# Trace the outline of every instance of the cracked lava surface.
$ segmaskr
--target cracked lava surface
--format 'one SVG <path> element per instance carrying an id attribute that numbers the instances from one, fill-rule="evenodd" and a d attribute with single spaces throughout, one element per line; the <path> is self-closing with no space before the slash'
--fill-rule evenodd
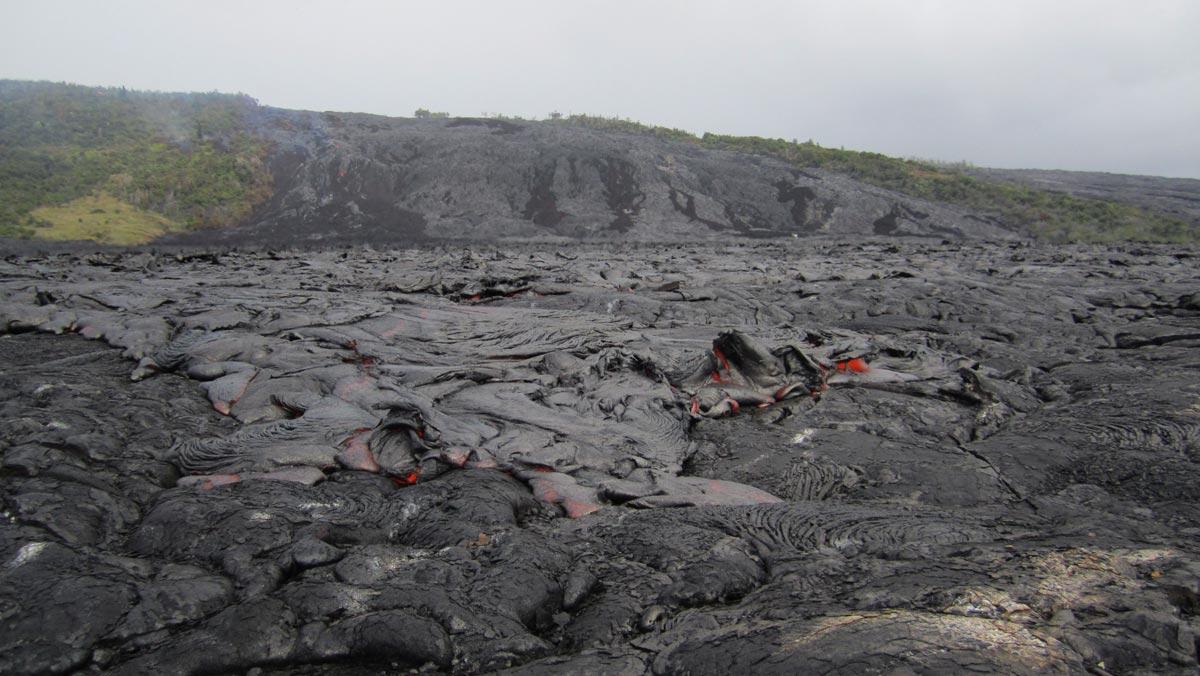
<path id="1" fill-rule="evenodd" d="M 0 577 L 0 673 L 373 673 L 419 669 L 453 672 L 656 674 L 932 672 L 1195 673 L 1200 604 L 1200 251 L 1178 248 L 803 241 L 739 246 L 497 246 L 381 251 L 12 254 L 0 261 Z"/>

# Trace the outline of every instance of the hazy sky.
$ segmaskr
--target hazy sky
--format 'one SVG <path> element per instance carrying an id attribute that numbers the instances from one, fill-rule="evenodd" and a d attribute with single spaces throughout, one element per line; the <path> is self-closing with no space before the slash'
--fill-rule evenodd
<path id="1" fill-rule="evenodd" d="M 552 111 L 614 115 L 691 130 L 815 140 L 822 145 L 1005 167 L 1067 168 L 1200 177 L 1200 0 L 981 0 L 809 1 L 429 0 L 410 2 L 207 0 L 203 2 L 0 0 L 0 76 L 163 90 L 242 91 L 271 106 L 409 115 L 419 106 L 463 116 L 491 112 L 541 117 Z"/>

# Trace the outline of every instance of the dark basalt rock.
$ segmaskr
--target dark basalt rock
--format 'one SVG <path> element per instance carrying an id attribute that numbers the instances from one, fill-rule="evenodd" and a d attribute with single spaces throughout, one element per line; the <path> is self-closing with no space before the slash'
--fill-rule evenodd
<path id="1" fill-rule="evenodd" d="M 410 244 L 431 239 L 578 239 L 630 241 L 761 239 L 822 235 L 1018 239 L 1027 235 L 1001 223 L 992 215 L 963 207 L 914 199 L 822 169 L 803 170 L 767 157 L 706 149 L 698 145 L 556 122 L 514 122 L 496 119 L 406 119 L 357 114 L 325 114 L 261 108 L 253 131 L 268 143 L 273 192 L 240 226 L 205 230 L 168 237 L 164 242 L 239 245 L 362 243 Z M 921 214 L 903 221 L 903 227 L 882 227 L 901 202 L 906 214 Z"/>
<path id="2" fill-rule="evenodd" d="M 1194 673 L 1198 664 L 1200 389 L 1195 383 L 1197 251 L 1162 247 L 1041 247 L 884 240 L 856 242 L 789 240 L 739 245 L 513 247 L 196 253 L 106 252 L 10 255 L 0 262 L 0 669 L 5 673 L 375 673 L 386 671 L 657 674 L 859 672 Z M 557 161 L 538 179 L 559 206 L 597 170 L 634 223 L 653 206 L 639 165 Z M 811 225 L 819 200 L 790 181 L 770 188 Z M 501 141 L 529 130 L 464 122 L 450 128 Z M 670 208 L 705 218 L 699 191 L 679 189 Z M 924 212 L 903 204 L 891 210 L 901 228 L 925 220 Z"/>

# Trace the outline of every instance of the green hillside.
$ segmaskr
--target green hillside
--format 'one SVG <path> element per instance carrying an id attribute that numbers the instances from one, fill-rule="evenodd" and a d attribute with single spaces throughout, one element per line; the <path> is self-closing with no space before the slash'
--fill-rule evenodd
<path id="1" fill-rule="evenodd" d="M 0 236 L 41 236 L 55 238 L 81 224 L 77 209 L 58 208 L 84 198 L 102 199 L 127 205 L 123 214 L 139 213 L 165 229 L 230 226 L 248 214 L 255 204 L 270 195 L 270 179 L 264 164 L 267 146 L 247 132 L 247 118 L 258 106 L 247 96 L 215 94 L 166 94 L 133 92 L 117 88 L 96 88 L 62 84 L 0 81 Z M 132 229 L 105 239 L 127 243 Z M 91 223 L 87 232 L 102 234 L 105 223 Z M 115 226 L 122 219 L 110 219 Z"/>

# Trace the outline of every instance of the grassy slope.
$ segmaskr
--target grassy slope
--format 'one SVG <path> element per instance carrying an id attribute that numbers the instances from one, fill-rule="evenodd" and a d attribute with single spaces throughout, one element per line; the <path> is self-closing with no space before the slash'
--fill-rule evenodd
<path id="1" fill-rule="evenodd" d="M 157 94 L 59 84 L 0 81 L 0 236 L 36 236 L 75 231 L 79 216 L 73 208 L 46 209 L 74 203 L 81 198 L 114 199 L 128 204 L 121 214 L 156 214 L 166 222 L 193 228 L 231 225 L 247 215 L 256 203 L 270 195 L 270 180 L 264 164 L 267 146 L 247 132 L 246 118 L 257 106 L 249 97 L 212 94 Z M 114 242 L 130 233 L 104 235 L 107 226 L 119 231 L 121 219 L 108 219 L 110 223 L 93 223 L 88 232 Z"/>
<path id="2" fill-rule="evenodd" d="M 36 222 L 35 236 L 42 239 L 57 240 L 93 240 L 104 243 L 119 245 L 133 245 L 147 242 L 168 232 L 180 229 L 178 224 L 158 214 L 140 209 L 106 193 L 102 192 L 78 198 L 63 205 L 38 207 L 30 213 Z"/>
<path id="3" fill-rule="evenodd" d="M 563 122 L 607 130 L 643 134 L 663 139 L 694 144 L 705 148 L 737 151 L 774 157 L 800 168 L 817 167 L 848 175 L 859 180 L 915 197 L 962 206 L 997 218 L 1009 226 L 1022 229 L 1041 239 L 1058 242 L 1077 241 L 1115 241 L 1138 240 L 1168 242 L 1192 242 L 1200 240 L 1200 233 L 1185 222 L 1125 203 L 1076 197 L 1063 193 L 1037 189 L 1013 183 L 979 179 L 949 166 L 895 158 L 875 153 L 850 151 L 822 147 L 811 142 L 799 143 L 776 139 L 705 134 L 699 137 L 682 130 L 643 125 L 633 121 L 573 114 Z"/>

